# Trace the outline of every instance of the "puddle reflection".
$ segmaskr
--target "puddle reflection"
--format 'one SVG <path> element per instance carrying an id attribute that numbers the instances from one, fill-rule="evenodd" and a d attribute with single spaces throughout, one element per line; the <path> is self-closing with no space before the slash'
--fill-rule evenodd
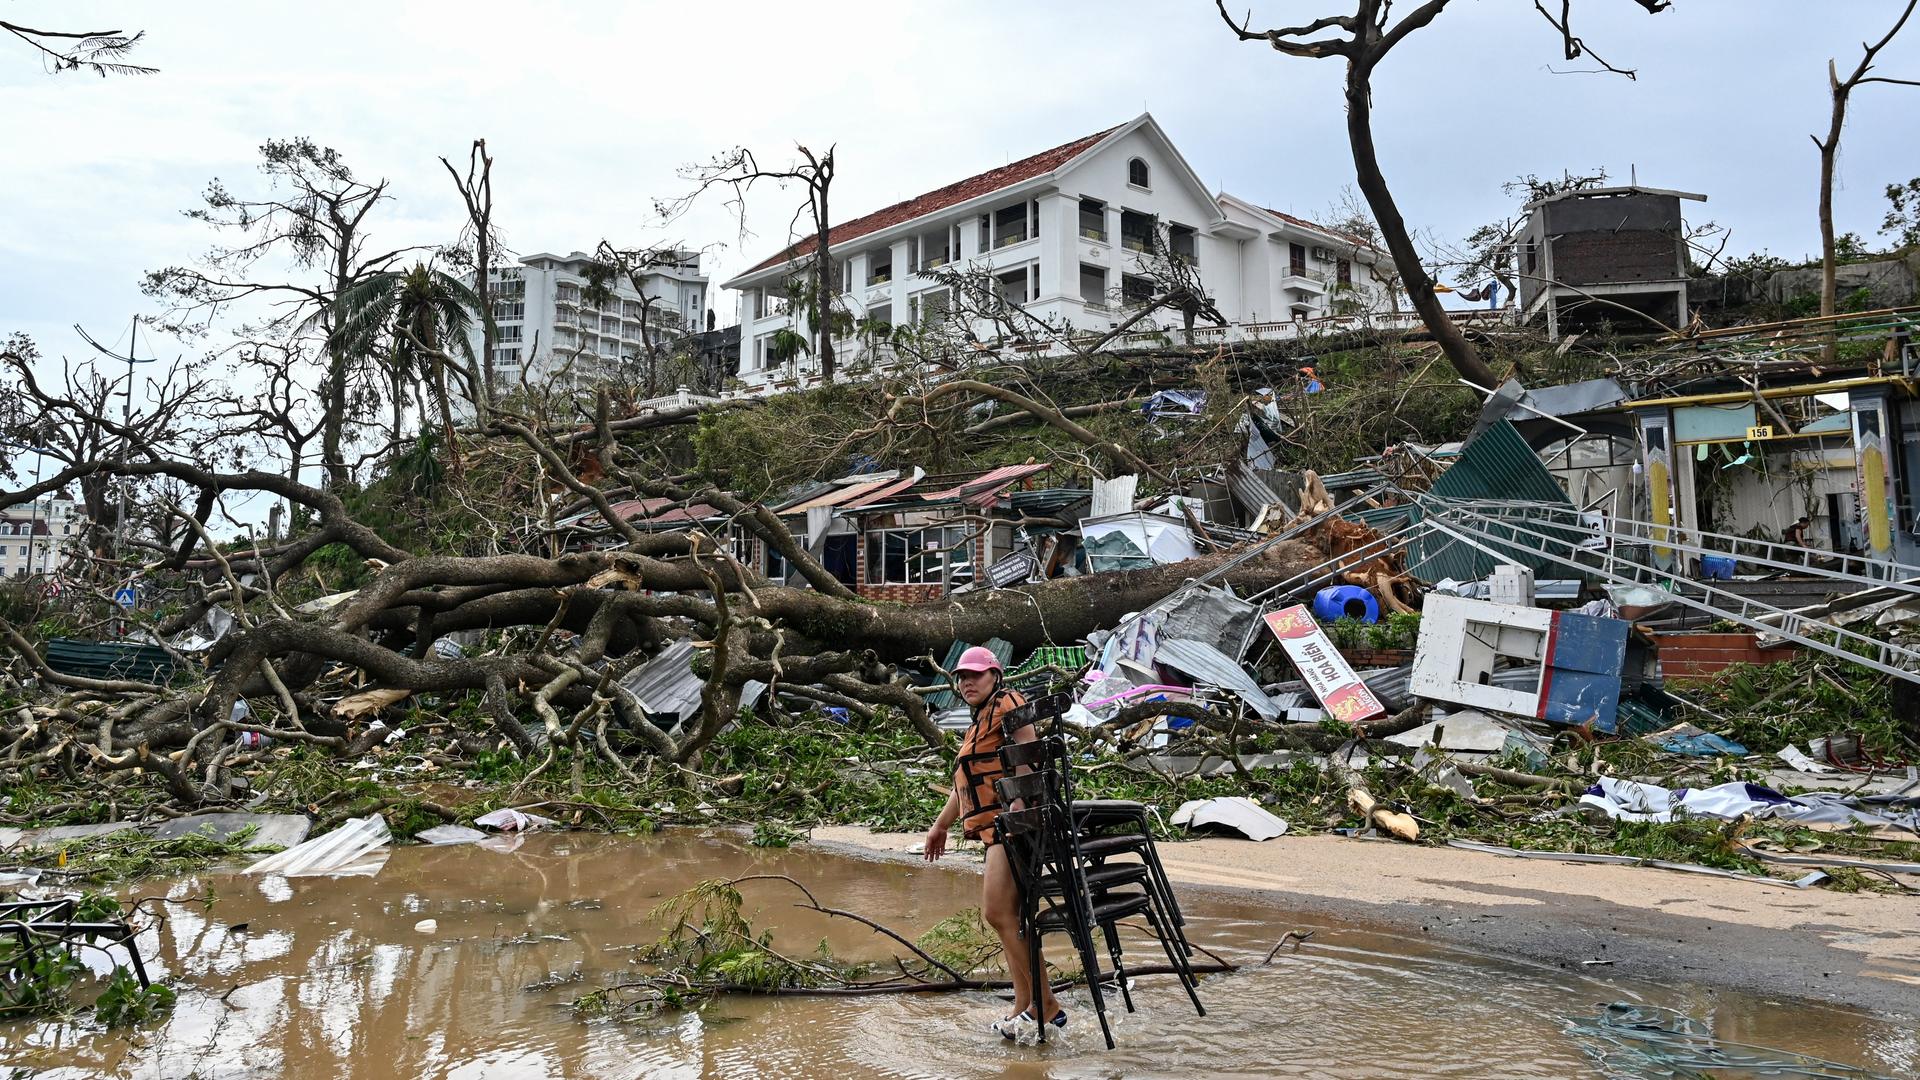
<path id="1" fill-rule="evenodd" d="M 1118 1051 L 1106 1051 L 1083 993 L 1065 997 L 1075 1015 L 1066 1036 L 1043 1048 L 1016 1048 L 986 1030 L 1003 1003 L 989 994 L 721 1000 L 702 1011 L 629 1024 L 575 1018 L 566 1001 L 631 969 L 632 946 L 658 936 L 645 912 L 698 880 L 750 873 L 789 873 L 833 905 L 870 914 L 912 934 L 977 901 L 978 878 L 962 872 L 859 861 L 813 851 L 760 852 L 723 837 L 677 833 L 641 839 L 536 833 L 512 851 L 465 846 L 397 849 L 377 878 L 256 879 L 215 873 L 137 887 L 133 895 L 218 896 L 212 908 L 172 906 L 167 923 L 141 942 L 182 991 L 168 1021 L 132 1034 L 28 1023 L 0 1026 L 0 1061 L 29 1077 L 284 1078 L 805 1077 L 1484 1077 L 1540 1078 L 1602 1075 L 1565 1030 L 1568 1017 L 1592 1017 L 1602 1002 L 1621 1000 L 1673 1007 L 1710 1022 L 1721 1038 L 1839 1060 L 1896 1076 L 1920 1073 L 1920 1032 L 1911 1024 L 1691 987 L 1661 987 L 1473 956 L 1323 920 L 1311 923 L 1249 904 L 1190 900 L 1189 937 L 1249 968 L 1202 982 L 1208 1016 L 1197 1019 L 1170 977 L 1144 977 L 1134 995 L 1141 1011 L 1114 1017 Z M 843 957 L 888 956 L 887 942 L 857 926 L 794 909 L 778 884 L 747 888 L 749 912 L 802 952 L 825 938 Z M 1257 967 L 1273 940 L 1298 925 L 1317 929 L 1306 948 Z"/>

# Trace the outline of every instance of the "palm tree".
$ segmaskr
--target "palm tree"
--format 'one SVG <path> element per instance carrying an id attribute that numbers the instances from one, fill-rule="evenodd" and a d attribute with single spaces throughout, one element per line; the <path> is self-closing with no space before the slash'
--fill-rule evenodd
<path id="1" fill-rule="evenodd" d="M 470 334 L 476 314 L 491 327 L 492 318 L 473 289 L 460 280 L 421 262 L 407 270 L 376 273 L 341 293 L 333 305 L 335 336 L 345 348 L 371 357 L 384 344 L 387 350 L 386 364 L 393 389 L 396 440 L 399 434 L 404 386 L 411 379 L 425 379 L 437 400 L 448 444 L 452 447 L 453 421 L 446 369 L 454 363 L 456 353 L 464 362 L 461 371 L 468 383 L 471 397 L 478 397 L 476 361 Z"/>

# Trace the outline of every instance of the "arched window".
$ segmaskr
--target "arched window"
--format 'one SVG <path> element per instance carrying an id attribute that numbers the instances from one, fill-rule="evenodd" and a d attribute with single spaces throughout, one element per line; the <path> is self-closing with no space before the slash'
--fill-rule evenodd
<path id="1" fill-rule="evenodd" d="M 1150 173 L 1148 164 L 1141 158 L 1131 158 L 1128 164 L 1129 183 L 1143 188 L 1150 186 Z"/>

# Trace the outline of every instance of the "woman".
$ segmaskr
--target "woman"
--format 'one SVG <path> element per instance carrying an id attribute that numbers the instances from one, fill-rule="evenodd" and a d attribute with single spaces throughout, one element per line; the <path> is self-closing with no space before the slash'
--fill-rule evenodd
<path id="1" fill-rule="evenodd" d="M 982 900 L 982 916 L 1000 937 L 1014 990 L 1013 1012 L 992 1024 L 993 1030 L 1010 1039 L 1017 1038 L 1022 1025 L 1031 1028 L 1041 1015 L 1057 1027 L 1065 1027 L 1066 1016 L 1045 977 L 1044 959 L 1040 964 L 1037 990 L 1035 972 L 1029 969 L 1028 945 L 1021 935 L 1018 890 L 1004 845 L 996 840 L 993 824 L 1000 810 L 992 781 L 1005 774 L 997 753 L 1005 741 L 1030 742 L 1038 736 L 1030 722 L 1010 732 L 1002 730 L 1006 714 L 1026 702 L 1018 692 L 1004 687 L 1001 663 L 989 649 L 975 646 L 964 651 L 952 674 L 957 692 L 974 713 L 960 747 L 958 761 L 968 763 L 974 780 L 969 783 L 968 770 L 956 765 L 951 795 L 925 838 L 924 856 L 930 862 L 944 854 L 952 825 L 960 820 L 965 836 L 987 844 Z M 1032 1009 L 1037 992 L 1040 1008 Z"/>

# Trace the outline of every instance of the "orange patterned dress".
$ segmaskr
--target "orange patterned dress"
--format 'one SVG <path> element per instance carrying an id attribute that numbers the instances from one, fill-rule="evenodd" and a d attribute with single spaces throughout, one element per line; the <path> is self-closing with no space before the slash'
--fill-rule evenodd
<path id="1" fill-rule="evenodd" d="M 1006 774 L 998 753 L 1010 734 L 1002 728 L 1007 714 L 1027 701 L 1017 690 L 1001 689 L 978 708 L 960 746 L 955 779 L 956 789 L 961 792 L 961 820 L 964 836 L 992 845 L 995 841 L 993 825 L 1001 809 L 993 782 Z"/>

